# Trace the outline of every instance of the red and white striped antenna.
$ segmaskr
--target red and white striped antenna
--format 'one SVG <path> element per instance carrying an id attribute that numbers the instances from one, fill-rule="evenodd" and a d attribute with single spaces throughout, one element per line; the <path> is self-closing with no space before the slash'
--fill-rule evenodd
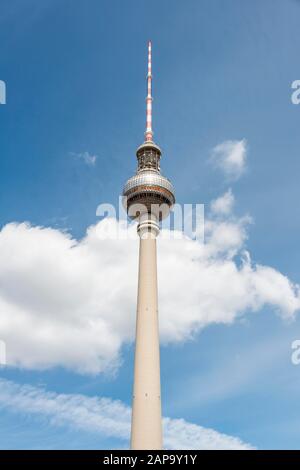
<path id="1" fill-rule="evenodd" d="M 152 45 L 150 40 L 148 43 L 148 66 L 147 83 L 147 87 L 146 110 L 146 129 L 145 136 L 146 142 L 150 142 L 153 141 L 152 118 L 152 63 Z"/>

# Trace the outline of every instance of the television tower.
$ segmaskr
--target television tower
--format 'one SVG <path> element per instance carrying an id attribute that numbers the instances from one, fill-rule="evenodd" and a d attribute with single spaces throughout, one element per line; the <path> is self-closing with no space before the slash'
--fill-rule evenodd
<path id="1" fill-rule="evenodd" d="M 173 186 L 169 180 L 161 175 L 160 168 L 161 149 L 153 142 L 152 114 L 152 46 L 149 40 L 148 47 L 148 61 L 145 142 L 136 150 L 137 160 L 137 173 L 126 182 L 123 192 L 124 201 L 129 217 L 138 221 L 137 231 L 140 238 L 136 330 L 134 378 L 131 431 L 131 449 L 144 449 L 151 450 L 162 449 L 162 431 L 159 342 L 157 279 L 157 267 L 156 238 L 159 233 L 159 222 L 169 214 L 171 208 L 175 201 Z"/>

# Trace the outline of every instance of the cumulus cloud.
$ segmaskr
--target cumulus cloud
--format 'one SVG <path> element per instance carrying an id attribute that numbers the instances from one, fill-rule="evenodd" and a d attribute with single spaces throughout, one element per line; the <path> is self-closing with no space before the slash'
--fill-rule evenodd
<path id="1" fill-rule="evenodd" d="M 15 412 L 19 412 L 46 419 L 51 426 L 69 426 L 81 430 L 100 434 L 104 437 L 116 438 L 128 445 L 129 441 L 131 409 L 120 401 L 107 398 L 89 397 L 78 394 L 59 394 L 28 385 L 21 385 L 0 378 L 0 408 L 4 408 Z M 243 442 L 238 438 L 223 434 L 213 430 L 189 423 L 182 419 L 175 419 L 165 418 L 163 422 L 165 448 L 171 449 L 253 449 L 250 445 Z"/>
<path id="2" fill-rule="evenodd" d="M 213 214 L 225 216 L 229 215 L 232 212 L 235 200 L 231 189 L 229 189 L 221 196 L 211 202 L 210 207 Z"/>
<path id="3" fill-rule="evenodd" d="M 32 226 L 28 224 L 8 224 L 0 231 L 0 338 L 6 342 L 8 365 L 39 369 L 61 366 L 83 373 L 96 373 L 117 368 L 120 361 L 120 353 L 123 345 L 133 340 L 135 323 L 138 255 L 138 243 L 135 225 L 128 227 L 123 222 L 107 218 L 89 228 L 84 239 L 76 240 L 66 233 L 55 229 Z M 206 244 L 184 237 L 167 240 L 163 235 L 158 241 L 158 259 L 160 326 L 162 343 L 185 341 L 207 326 L 215 323 L 230 324 L 246 312 L 257 311 L 267 304 L 284 318 L 292 318 L 300 307 L 299 286 L 271 267 L 252 263 L 249 254 L 245 250 L 249 217 L 235 218 L 233 214 L 228 217 L 210 217 L 206 222 Z M 119 230 L 119 239 L 112 238 L 111 234 Z"/>
<path id="4" fill-rule="evenodd" d="M 238 141 L 228 140 L 218 145 L 213 149 L 211 157 L 211 161 L 215 167 L 221 169 L 224 173 L 228 180 L 237 180 L 244 172 L 246 168 L 247 150 L 246 140 L 244 139 Z"/>

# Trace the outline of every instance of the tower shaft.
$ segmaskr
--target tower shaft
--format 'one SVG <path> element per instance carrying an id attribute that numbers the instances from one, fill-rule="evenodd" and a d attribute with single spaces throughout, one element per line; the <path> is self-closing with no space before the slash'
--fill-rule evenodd
<path id="1" fill-rule="evenodd" d="M 162 449 L 162 434 L 160 378 L 160 363 L 159 340 L 157 285 L 157 269 L 156 236 L 158 232 L 158 226 L 148 213 L 146 219 L 140 222 L 138 232 L 140 237 L 138 291 L 137 306 L 136 335 L 134 378 L 132 414 L 131 443 L 131 449 L 145 449 L 149 450 Z"/>

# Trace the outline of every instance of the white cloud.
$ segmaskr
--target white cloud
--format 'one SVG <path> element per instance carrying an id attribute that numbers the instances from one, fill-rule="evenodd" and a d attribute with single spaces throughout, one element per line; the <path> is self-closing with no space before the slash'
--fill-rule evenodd
<path id="1" fill-rule="evenodd" d="M 223 195 L 212 201 L 210 206 L 211 208 L 212 213 L 218 215 L 228 215 L 232 212 L 235 200 L 231 189 L 228 189 Z"/>
<path id="2" fill-rule="evenodd" d="M 75 157 L 80 159 L 89 166 L 94 166 L 98 157 L 97 155 L 93 154 L 91 154 L 87 151 L 80 153 L 76 153 L 72 152 L 71 155 Z"/>
<path id="3" fill-rule="evenodd" d="M 218 219 L 207 219 L 205 225 L 206 242 L 205 251 L 206 257 L 214 258 L 219 257 L 230 259 L 242 251 L 248 236 L 247 233 L 247 227 L 253 221 L 248 215 L 239 219 L 232 217 L 226 220 L 217 218 Z"/>
<path id="4" fill-rule="evenodd" d="M 57 229 L 34 227 L 27 224 L 8 224 L 0 232 L 0 339 L 6 342 L 8 365 L 37 369 L 61 366 L 84 373 L 96 373 L 118 367 L 122 345 L 133 340 L 134 334 L 136 302 L 138 241 L 136 235 L 127 237 L 128 232 L 135 235 L 136 226 L 128 228 L 114 219 L 105 219 L 96 225 L 90 227 L 82 240 L 76 240 Z M 206 221 L 206 241 L 205 245 L 187 238 L 167 240 L 162 237 L 158 242 L 158 259 L 160 322 L 162 343 L 185 341 L 209 324 L 217 323 L 230 324 L 246 312 L 257 311 L 265 305 L 269 305 L 284 318 L 292 318 L 300 307 L 299 286 L 293 283 L 285 276 L 271 267 L 251 263 L 250 256 L 245 250 L 249 217 L 237 219 L 231 213 L 228 219 L 217 216 Z M 115 240 L 107 235 L 117 228 L 122 238 Z"/>
<path id="5" fill-rule="evenodd" d="M 164 442 L 167 449 L 212 450 L 249 450 L 254 448 L 252 446 L 243 442 L 239 439 L 225 434 L 220 433 L 212 429 L 206 428 L 190 423 L 189 423 L 182 419 L 176 419 L 164 418 Z"/>
<path id="6" fill-rule="evenodd" d="M 59 394 L 52 392 L 47 392 L 42 389 L 26 385 L 21 385 L 0 378 L 0 408 L 4 408 L 14 412 L 18 412 L 46 419 L 51 426 L 69 426 L 84 431 L 99 433 L 104 437 L 116 438 L 129 444 L 130 420 L 131 412 L 130 408 L 119 401 L 106 398 L 90 397 L 77 394 Z M 250 445 L 243 442 L 238 438 L 223 434 L 211 429 L 207 429 L 197 425 L 189 423 L 184 420 L 164 418 L 164 441 L 166 449 L 252 449 Z"/>
<path id="7" fill-rule="evenodd" d="M 244 172 L 246 168 L 247 150 L 246 140 L 244 139 L 239 141 L 235 141 L 229 140 L 224 142 L 218 145 L 213 149 L 211 157 L 211 161 L 215 166 L 223 171 L 226 177 L 230 180 L 237 180 Z"/>

